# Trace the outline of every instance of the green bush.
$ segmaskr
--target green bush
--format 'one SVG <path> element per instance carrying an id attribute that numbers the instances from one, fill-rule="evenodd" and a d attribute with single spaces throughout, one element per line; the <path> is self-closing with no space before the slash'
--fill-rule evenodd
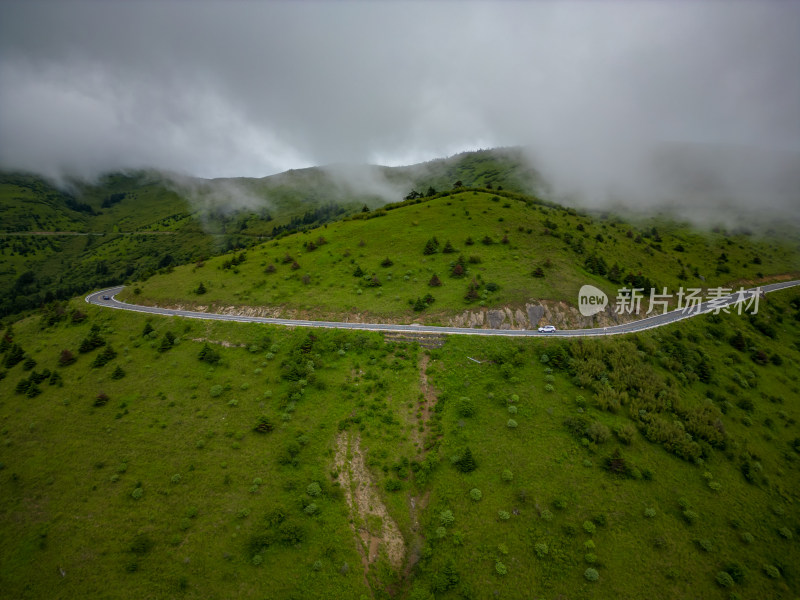
<path id="1" fill-rule="evenodd" d="M 460 397 L 456 404 L 456 410 L 458 415 L 462 417 L 470 417 L 474 415 L 475 411 L 475 404 L 473 400 L 468 397 Z"/>
<path id="2" fill-rule="evenodd" d="M 512 415 L 516 414 L 518 410 L 516 406 L 512 405 L 509 405 L 507 408 L 508 413 Z"/>
<path id="3" fill-rule="evenodd" d="M 699 515 L 695 511 L 689 510 L 684 510 L 682 514 L 685 521 L 689 524 L 693 524 L 699 519 Z"/>
<path id="4" fill-rule="evenodd" d="M 779 569 L 773 565 L 769 564 L 765 564 L 763 567 L 765 574 L 769 577 L 773 579 L 778 579 L 781 575 Z"/>
<path id="5" fill-rule="evenodd" d="M 268 417 L 262 415 L 257 421 L 254 427 L 254 431 L 261 433 L 266 433 L 271 432 L 274 428 L 274 426 Z"/>
<path id="6" fill-rule="evenodd" d="M 317 513 L 318 512 L 318 508 L 316 504 L 314 503 L 310 503 L 304 508 L 304 512 L 309 515 L 312 515 Z"/>
<path id="7" fill-rule="evenodd" d="M 504 469 L 502 472 L 501 477 L 504 482 L 511 482 L 513 479 L 513 474 L 511 470 L 509 469 Z"/>
<path id="8" fill-rule="evenodd" d="M 741 535 L 741 539 L 744 543 L 748 544 L 752 544 L 755 540 L 754 536 L 751 533 L 747 532 L 743 532 Z"/>
<path id="9" fill-rule="evenodd" d="M 630 423 L 625 423 L 625 424 L 618 426 L 614 428 L 614 433 L 620 442 L 626 445 L 632 444 L 636 434 L 636 429 L 634 425 Z"/>
<path id="10" fill-rule="evenodd" d="M 447 509 L 442 511 L 439 516 L 440 524 L 445 527 L 451 525 L 454 521 L 454 516 L 451 510 Z"/>
<path id="11" fill-rule="evenodd" d="M 788 540 L 791 540 L 793 536 L 791 530 L 787 527 L 781 527 L 778 531 L 779 535 L 784 538 Z"/>
<path id="12" fill-rule="evenodd" d="M 133 499 L 138 500 L 143 496 L 143 490 L 141 487 L 137 487 L 132 491 L 131 496 Z"/>
<path id="13" fill-rule="evenodd" d="M 548 521 L 548 522 L 553 520 L 553 514 L 548 510 L 546 509 L 541 512 L 541 517 L 544 521 Z"/>
<path id="14" fill-rule="evenodd" d="M 510 418 L 507 422 L 507 427 L 513 429 L 518 427 L 518 424 L 516 420 Z"/>
<path id="15" fill-rule="evenodd" d="M 384 485 L 384 489 L 388 492 L 393 492 L 400 491 L 403 487 L 401 482 L 399 480 L 392 478 L 387 479 Z"/>
<path id="16" fill-rule="evenodd" d="M 496 571 L 499 575 L 503 576 L 507 574 L 507 568 L 501 561 L 497 560 L 495 565 L 495 569 Z"/>
<path id="17" fill-rule="evenodd" d="M 446 528 L 442 526 L 438 526 L 435 531 L 435 536 L 439 539 L 446 537 L 447 533 L 447 532 Z"/>
<path id="18" fill-rule="evenodd" d="M 320 485 L 316 482 L 312 482 L 307 486 L 306 491 L 309 496 L 315 497 L 320 495 L 322 490 Z"/>
<path id="19" fill-rule="evenodd" d="M 469 447 L 467 447 L 462 454 L 454 463 L 457 469 L 463 473 L 468 473 L 474 471 L 477 467 L 476 462 Z"/>
<path id="20" fill-rule="evenodd" d="M 218 397 L 222 394 L 224 390 L 223 386 L 219 385 L 214 385 L 210 388 L 209 392 L 210 396 L 214 398 Z"/>
<path id="21" fill-rule="evenodd" d="M 584 576 L 587 581 L 594 582 L 599 579 L 599 574 L 597 570 L 589 566 L 584 572 Z"/>
<path id="22" fill-rule="evenodd" d="M 566 499 L 562 497 L 558 497 L 554 499 L 552 503 L 553 507 L 559 510 L 564 510 L 566 509 L 568 504 Z"/>
<path id="23" fill-rule="evenodd" d="M 503 521 L 509 520 L 510 518 L 510 513 L 504 510 L 499 510 L 498 513 L 498 518 Z"/>
<path id="24" fill-rule="evenodd" d="M 474 488 L 470 490 L 469 495 L 472 500 L 476 502 L 480 501 L 482 498 L 482 493 L 480 489 Z"/>
<path id="25" fill-rule="evenodd" d="M 724 567 L 724 571 L 728 573 L 731 577 L 735 583 L 739 584 L 743 582 L 745 577 L 745 570 L 743 566 L 738 563 L 733 562 L 727 563 Z"/>
<path id="26" fill-rule="evenodd" d="M 719 585 L 726 588 L 734 585 L 734 581 L 730 574 L 725 571 L 719 571 L 716 575 L 716 580 Z"/>
<path id="27" fill-rule="evenodd" d="M 544 558 L 549 552 L 549 548 L 547 544 L 543 542 L 535 543 L 534 549 L 535 553 L 540 558 Z"/>
<path id="28" fill-rule="evenodd" d="M 713 552 L 713 546 L 710 540 L 704 538 L 695 540 L 698 547 L 705 552 Z"/>
<path id="29" fill-rule="evenodd" d="M 175 474 L 171 477 L 171 481 L 173 484 L 177 484 L 181 482 L 182 478 L 180 474 Z"/>
<path id="30" fill-rule="evenodd" d="M 656 515 L 656 510 L 653 508 L 649 507 L 644 510 L 644 516 L 647 518 L 654 518 Z"/>
<path id="31" fill-rule="evenodd" d="M 584 555 L 584 558 L 586 562 L 590 564 L 595 564 L 597 561 L 597 557 L 595 553 L 589 552 Z"/>
<path id="32" fill-rule="evenodd" d="M 585 532 L 591 535 L 595 533 L 596 529 L 596 527 L 594 523 L 590 521 L 584 521 L 582 526 Z"/>

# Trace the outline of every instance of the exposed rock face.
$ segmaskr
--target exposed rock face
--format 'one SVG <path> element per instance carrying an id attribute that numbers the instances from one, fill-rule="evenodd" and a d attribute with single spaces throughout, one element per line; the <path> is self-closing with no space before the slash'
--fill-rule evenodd
<path id="1" fill-rule="evenodd" d="M 502 324 L 506 317 L 505 313 L 501 310 L 488 310 L 488 319 L 489 327 L 493 329 L 500 329 Z"/>
<path id="2" fill-rule="evenodd" d="M 621 316 L 616 313 L 611 305 L 607 306 L 604 311 L 593 316 L 587 317 L 581 315 L 577 308 L 571 306 L 565 302 L 542 301 L 538 304 L 528 303 L 522 308 L 503 307 L 499 309 L 478 308 L 474 310 L 469 310 L 449 319 L 448 325 L 458 327 L 504 329 L 534 329 L 544 324 L 551 324 L 559 328 L 567 329 L 601 327 L 613 325 L 633 320 L 629 315 Z"/>

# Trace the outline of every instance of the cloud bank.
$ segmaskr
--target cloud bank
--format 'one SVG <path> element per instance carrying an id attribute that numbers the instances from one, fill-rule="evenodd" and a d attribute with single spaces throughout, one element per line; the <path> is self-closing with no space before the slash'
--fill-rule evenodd
<path id="1" fill-rule="evenodd" d="M 770 183 L 773 157 L 792 164 L 800 151 L 800 4 L 791 2 L 478 2 L 334 2 L 36 1 L 6 1 L 0 4 L 0 167 L 33 170 L 53 177 L 65 173 L 90 177 L 109 170 L 152 167 L 204 177 L 263 176 L 293 168 L 335 163 L 409 164 L 479 147 L 526 145 L 533 148 L 539 166 L 560 191 L 603 202 L 623 192 L 632 199 L 665 178 L 664 166 L 652 163 L 660 148 L 741 148 L 763 160 L 751 165 L 755 178 Z M 723 152 L 721 189 L 742 189 L 735 160 Z M 664 193 L 678 194 L 681 187 L 670 184 Z M 791 203 L 791 193 L 775 205 Z"/>

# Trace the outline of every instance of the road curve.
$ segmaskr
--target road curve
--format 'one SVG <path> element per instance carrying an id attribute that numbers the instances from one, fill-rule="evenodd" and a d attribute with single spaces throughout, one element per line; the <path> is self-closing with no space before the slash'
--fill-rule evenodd
<path id="1" fill-rule="evenodd" d="M 770 284 L 726 296 L 697 305 L 690 310 L 680 309 L 620 325 L 591 329 L 561 330 L 550 333 L 540 333 L 534 330 L 485 329 L 422 325 L 404 325 L 338 322 L 334 321 L 318 321 L 244 316 L 169 309 L 130 304 L 116 300 L 115 295 L 121 291 L 124 285 L 97 291 L 85 297 L 85 302 L 102 307 L 168 316 L 252 323 L 261 323 L 297 327 L 314 327 L 388 332 L 406 332 L 436 334 L 449 334 L 518 337 L 582 337 L 626 334 L 658 327 L 694 316 L 729 307 L 737 302 L 748 301 L 759 291 L 766 293 L 800 285 L 800 279 L 786 282 Z"/>

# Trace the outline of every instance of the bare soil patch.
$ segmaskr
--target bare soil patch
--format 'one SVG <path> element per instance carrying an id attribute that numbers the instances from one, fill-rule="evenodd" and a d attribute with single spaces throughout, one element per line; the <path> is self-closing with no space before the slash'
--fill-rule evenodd
<path id="1" fill-rule="evenodd" d="M 389 514 L 378 493 L 367 468 L 360 447 L 360 438 L 356 435 L 351 436 L 345 431 L 338 435 L 335 461 L 344 494 L 351 513 L 351 525 L 359 541 L 358 546 L 364 568 L 365 582 L 369 568 L 384 552 L 390 565 L 397 570 L 401 568 L 405 558 L 406 550 L 405 542 L 396 523 Z"/>

